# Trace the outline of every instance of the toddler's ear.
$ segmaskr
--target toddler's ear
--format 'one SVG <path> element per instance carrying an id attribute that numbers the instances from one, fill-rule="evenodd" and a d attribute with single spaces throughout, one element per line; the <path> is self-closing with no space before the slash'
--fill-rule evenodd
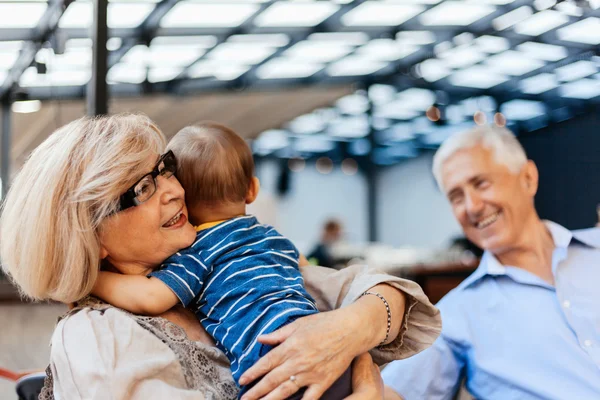
<path id="1" fill-rule="evenodd" d="M 249 204 L 253 203 L 256 199 L 258 195 L 260 188 L 260 182 L 258 178 L 257 177 L 253 177 L 250 183 L 247 194 L 245 200 L 245 204 Z"/>

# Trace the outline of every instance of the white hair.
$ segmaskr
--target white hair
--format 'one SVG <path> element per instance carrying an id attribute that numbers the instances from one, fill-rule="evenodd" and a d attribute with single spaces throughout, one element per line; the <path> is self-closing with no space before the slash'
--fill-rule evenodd
<path id="1" fill-rule="evenodd" d="M 522 146 L 513 133 L 509 129 L 490 126 L 480 126 L 470 130 L 456 134 L 448 138 L 437 151 L 433 159 L 433 173 L 439 187 L 443 188 L 441 176 L 443 164 L 453 155 L 460 150 L 471 148 L 480 145 L 492 151 L 496 161 L 507 166 L 511 172 L 517 174 L 527 162 L 527 156 Z"/>
<path id="2" fill-rule="evenodd" d="M 106 117 L 79 119 L 59 129 L 34 150 L 14 180 L 4 204 L 0 221 L 0 255 L 3 268 L 18 286 L 22 294 L 30 298 L 40 300 L 50 299 L 62 302 L 74 302 L 90 292 L 95 282 L 100 266 L 100 252 L 99 231 L 102 220 L 116 212 L 120 195 L 138 178 L 139 171 L 149 167 L 148 160 L 161 153 L 166 145 L 164 136 L 149 118 L 141 115 L 124 114 Z"/>

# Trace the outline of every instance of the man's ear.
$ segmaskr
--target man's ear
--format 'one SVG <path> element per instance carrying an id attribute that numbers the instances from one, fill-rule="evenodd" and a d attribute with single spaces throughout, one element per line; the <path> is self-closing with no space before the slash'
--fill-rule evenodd
<path id="1" fill-rule="evenodd" d="M 536 195 L 538 189 L 539 181 L 539 173 L 536 165 L 532 160 L 528 160 L 523 168 L 522 173 L 522 179 L 526 190 L 532 197 Z"/>
<path id="2" fill-rule="evenodd" d="M 260 188 L 260 182 L 258 178 L 257 177 L 253 177 L 250 183 L 247 194 L 245 200 L 245 204 L 249 204 L 253 203 L 256 199 L 258 195 Z"/>

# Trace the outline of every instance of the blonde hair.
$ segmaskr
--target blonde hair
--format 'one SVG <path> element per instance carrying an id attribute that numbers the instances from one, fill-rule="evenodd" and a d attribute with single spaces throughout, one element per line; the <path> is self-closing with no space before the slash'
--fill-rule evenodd
<path id="1" fill-rule="evenodd" d="M 254 163 L 252 153 L 247 143 L 237 134 L 232 130 L 222 125 L 212 122 L 204 122 L 197 125 L 184 128 L 175 135 L 167 147 L 174 152 L 178 163 L 177 176 L 186 193 L 186 202 L 189 207 L 244 201 L 254 175 Z"/>
<path id="2" fill-rule="evenodd" d="M 22 295 L 37 300 L 51 299 L 62 302 L 73 302 L 87 295 L 94 285 L 101 262 L 100 255 L 99 228 L 103 220 L 117 211 L 120 195 L 139 178 L 138 171 L 151 167 L 148 160 L 163 152 L 166 143 L 164 136 L 150 119 L 143 115 L 124 114 L 94 118 L 86 117 L 72 122 L 56 131 L 34 150 L 13 182 L 4 204 L 0 221 L 0 255 L 2 267 L 19 287 Z"/>
<path id="3" fill-rule="evenodd" d="M 438 150 L 435 155 L 433 161 L 433 173 L 439 187 L 443 190 L 442 181 L 442 167 L 446 160 L 447 160 L 458 151 L 480 145 L 492 151 L 496 162 L 506 165 L 512 173 L 517 174 L 527 162 L 527 157 L 525 151 L 519 141 L 511 131 L 505 128 L 490 126 L 480 126 L 454 135 L 447 139 Z"/>

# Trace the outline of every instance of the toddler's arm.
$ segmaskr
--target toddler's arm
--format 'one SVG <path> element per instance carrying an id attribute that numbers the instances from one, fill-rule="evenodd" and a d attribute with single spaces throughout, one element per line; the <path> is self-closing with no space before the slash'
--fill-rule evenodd
<path id="1" fill-rule="evenodd" d="M 171 289 L 158 278 L 134 275 L 124 275 L 111 272 L 101 271 L 93 289 L 92 294 L 113 305 L 136 314 L 147 315 L 158 315 L 168 310 L 179 303 L 179 299 Z"/>

